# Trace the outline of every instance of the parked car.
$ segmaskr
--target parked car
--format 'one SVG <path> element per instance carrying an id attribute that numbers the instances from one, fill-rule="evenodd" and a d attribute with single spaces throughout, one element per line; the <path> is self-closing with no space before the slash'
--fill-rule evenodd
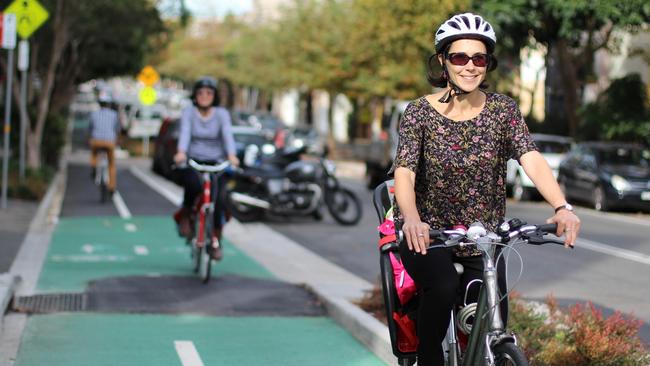
<path id="1" fill-rule="evenodd" d="M 155 142 L 155 146 L 154 155 L 152 161 L 152 170 L 157 173 L 171 180 L 176 180 L 175 174 L 173 174 L 173 158 L 176 153 L 179 134 L 179 127 L 180 123 L 178 118 L 165 118 L 162 123 Z M 245 149 L 249 145 L 255 145 L 261 149 L 268 150 L 269 146 L 272 147 L 272 143 L 258 128 L 247 126 L 238 126 L 234 125 L 232 129 L 235 141 L 236 152 L 239 159 L 243 162 Z"/>
<path id="2" fill-rule="evenodd" d="M 550 167 L 555 177 L 557 178 L 559 165 L 564 158 L 567 152 L 571 149 L 573 142 L 572 138 L 556 135 L 532 133 L 531 136 L 535 143 L 538 150 L 546 160 Z M 512 159 L 507 162 L 506 184 L 514 199 L 519 201 L 530 200 L 537 192 L 532 180 L 526 174 L 523 169 L 517 161 Z"/>
<path id="3" fill-rule="evenodd" d="M 646 210 L 650 209 L 650 150 L 640 145 L 630 143 L 614 142 L 585 142 L 577 145 L 567 156 L 560 166 L 558 180 L 568 200 L 585 202 L 591 205 L 597 210 L 605 211 L 615 208 L 624 208 Z"/>

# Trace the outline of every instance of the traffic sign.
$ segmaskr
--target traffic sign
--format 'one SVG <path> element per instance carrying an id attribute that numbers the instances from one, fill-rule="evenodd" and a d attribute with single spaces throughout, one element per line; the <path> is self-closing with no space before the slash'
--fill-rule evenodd
<path id="1" fill-rule="evenodd" d="M 0 14 L 0 36 L 1 44 L 2 48 L 9 49 L 14 49 L 16 45 L 16 16 L 11 13 Z"/>
<path id="2" fill-rule="evenodd" d="M 38 29 L 49 17 L 49 12 L 36 0 L 15 0 L 5 9 L 5 13 L 12 13 L 16 15 L 17 27 L 17 33 L 21 38 L 26 39 L 30 37 L 32 33 Z"/>
<path id="3" fill-rule="evenodd" d="M 146 86 L 150 87 L 154 85 L 160 78 L 160 77 L 156 70 L 151 66 L 145 66 L 138 75 L 136 78 Z"/>
<path id="4" fill-rule="evenodd" d="M 154 88 L 150 87 L 151 86 L 147 86 L 143 88 L 142 88 L 139 94 L 139 98 L 141 103 L 146 106 L 153 105 L 155 102 L 157 98 L 157 94 Z"/>

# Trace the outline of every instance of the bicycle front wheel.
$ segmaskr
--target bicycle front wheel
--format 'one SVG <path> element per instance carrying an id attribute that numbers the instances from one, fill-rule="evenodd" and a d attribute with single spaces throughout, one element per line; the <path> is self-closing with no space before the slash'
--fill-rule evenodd
<path id="1" fill-rule="evenodd" d="M 492 350 L 495 358 L 495 362 L 496 366 L 528 366 L 529 364 L 523 351 L 516 345 L 510 342 L 506 342 L 494 346 Z"/>
<path id="2" fill-rule="evenodd" d="M 212 235 L 213 221 L 212 215 L 206 215 L 205 223 L 204 228 L 204 244 L 202 248 L 200 248 L 200 273 L 202 280 L 204 284 L 209 282 L 211 276 L 211 272 L 212 262 L 209 250 L 209 247 L 213 245 L 213 239 Z"/>

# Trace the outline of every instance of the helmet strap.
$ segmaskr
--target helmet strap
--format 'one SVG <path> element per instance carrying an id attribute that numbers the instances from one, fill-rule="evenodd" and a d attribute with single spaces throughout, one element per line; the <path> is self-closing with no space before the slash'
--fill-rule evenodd
<path id="1" fill-rule="evenodd" d="M 443 66 L 444 69 L 443 72 L 447 77 L 446 77 L 448 84 L 451 87 L 447 91 L 438 101 L 441 103 L 448 103 L 450 102 L 452 97 L 466 94 L 470 94 L 468 92 L 462 89 L 455 84 L 448 75 L 448 73 L 445 67 Z"/>

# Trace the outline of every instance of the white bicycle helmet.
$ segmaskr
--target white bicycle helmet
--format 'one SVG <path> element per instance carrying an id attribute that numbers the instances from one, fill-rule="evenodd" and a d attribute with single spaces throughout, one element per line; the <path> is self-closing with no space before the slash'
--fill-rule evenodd
<path id="1" fill-rule="evenodd" d="M 493 53 L 496 43 L 496 36 L 492 26 L 480 16 L 472 13 L 464 13 L 455 15 L 443 23 L 439 28 L 435 34 L 435 45 L 436 53 L 441 53 L 447 45 L 456 40 L 461 39 L 475 39 L 485 42 L 489 54 Z"/>

